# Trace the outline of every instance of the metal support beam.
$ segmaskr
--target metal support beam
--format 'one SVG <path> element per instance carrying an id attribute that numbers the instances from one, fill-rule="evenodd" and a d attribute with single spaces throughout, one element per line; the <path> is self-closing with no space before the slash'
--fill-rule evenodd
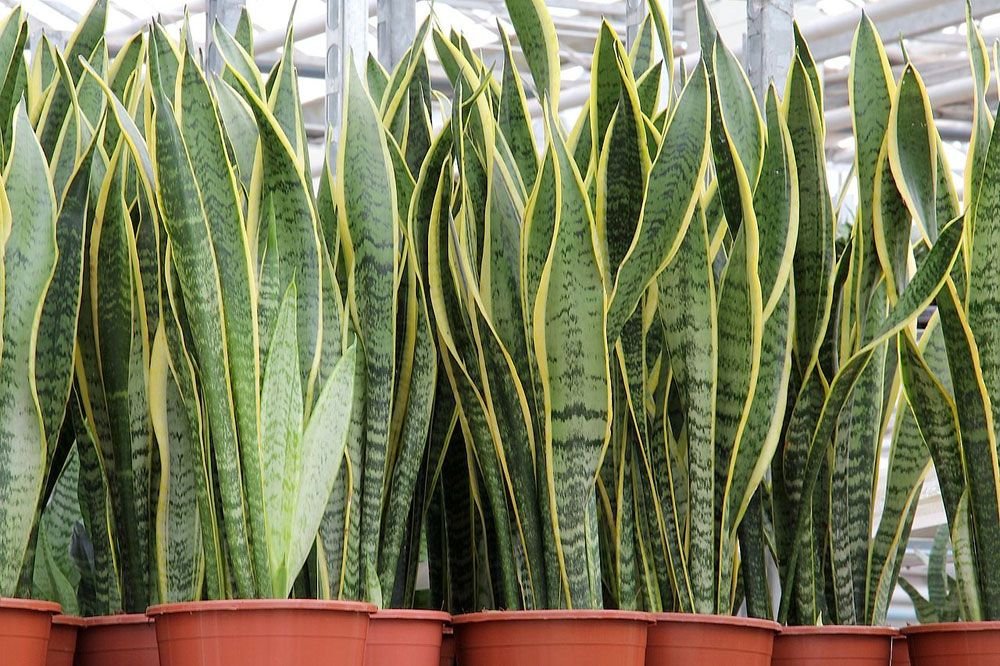
<path id="1" fill-rule="evenodd" d="M 639 31 L 647 11 L 645 0 L 626 0 L 626 46 L 630 51 L 638 37 Z M 667 0 L 668 4 L 673 0 Z"/>
<path id="2" fill-rule="evenodd" d="M 221 58 L 214 44 L 213 30 L 216 23 L 220 24 L 231 33 L 235 33 L 242 10 L 245 4 L 245 0 L 207 0 L 206 7 L 206 28 L 205 43 L 206 63 L 211 71 L 219 72 L 221 68 Z"/>
<path id="3" fill-rule="evenodd" d="M 390 72 L 394 69 L 414 40 L 416 33 L 416 0 L 377 0 L 379 62 Z"/>
<path id="4" fill-rule="evenodd" d="M 367 52 L 368 0 L 327 0 L 327 22 L 326 26 L 327 46 L 326 75 L 326 114 L 328 129 L 331 133 L 330 148 L 331 165 L 336 165 L 335 157 L 337 153 L 338 137 L 342 120 L 343 97 L 347 81 L 348 67 L 364 67 L 364 60 Z"/>
<path id="5" fill-rule="evenodd" d="M 773 80 L 779 87 L 783 86 L 794 46 L 792 0 L 747 0 L 747 36 L 745 52 L 745 64 L 750 82 L 759 103 L 763 106 L 769 85 Z"/>

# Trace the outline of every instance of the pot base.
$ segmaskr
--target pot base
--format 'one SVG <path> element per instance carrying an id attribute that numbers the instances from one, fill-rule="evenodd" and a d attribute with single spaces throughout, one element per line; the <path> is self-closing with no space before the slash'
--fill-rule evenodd
<path id="1" fill-rule="evenodd" d="M 0 599 L 0 653 L 4 663 L 20 666 L 45 666 L 51 630 L 52 616 L 60 612 L 60 607 L 56 604 L 31 600 L 9 599 Z"/>
<path id="2" fill-rule="evenodd" d="M 643 666 L 650 615 L 642 613 L 610 611 L 522 611 L 518 612 L 486 612 L 455 617 L 453 621 L 457 646 L 458 663 L 464 666 L 502 666 L 540 664 L 552 666 Z"/>
<path id="3" fill-rule="evenodd" d="M 1000 622 L 970 622 L 964 623 L 930 624 L 904 628 L 902 632 L 908 642 L 910 659 L 913 666 L 1000 666 Z"/>
<path id="4" fill-rule="evenodd" d="M 366 643 L 364 666 L 439 666 L 444 627 L 451 619 L 450 615 L 441 612 L 410 610 L 382 610 L 371 616 Z"/>
<path id="5" fill-rule="evenodd" d="M 897 634 L 895 629 L 880 627 L 840 626 L 823 626 L 819 627 L 785 627 L 775 640 L 772 666 L 832 666 L 836 665 L 853 666 L 885 666 L 890 663 L 893 639 Z"/>
<path id="6" fill-rule="evenodd" d="M 131 614 L 90 618 L 86 620 L 77 637 L 75 666 L 159 666 L 159 661 L 154 627 L 151 620 L 144 615 Z"/>
<path id="7" fill-rule="evenodd" d="M 58 615 L 53 618 L 48 648 L 46 666 L 73 666 L 75 657 L 78 631 L 86 623 L 80 618 Z"/>
<path id="8" fill-rule="evenodd" d="M 353 602 L 291 600 L 287 601 L 232 601 L 174 604 L 152 607 L 148 612 L 154 619 L 161 666 L 314 666 L 332 661 L 340 666 L 362 666 L 370 613 L 375 610 L 372 605 Z"/>
<path id="9" fill-rule="evenodd" d="M 646 666 L 748 666 L 770 666 L 774 637 L 780 627 L 775 622 L 734 617 L 669 613 L 655 615 L 656 623 L 649 631 L 646 653 Z"/>

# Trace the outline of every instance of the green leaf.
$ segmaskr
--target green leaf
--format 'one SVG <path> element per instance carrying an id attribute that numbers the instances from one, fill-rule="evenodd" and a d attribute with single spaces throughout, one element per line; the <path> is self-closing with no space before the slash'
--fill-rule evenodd
<path id="1" fill-rule="evenodd" d="M 559 108 L 560 78 L 561 66 L 557 33 L 549 11 L 544 0 L 505 0 L 509 15 L 523 52 L 530 68 L 539 97 L 545 96 L 552 108 Z"/>
<path id="2" fill-rule="evenodd" d="M 55 197 L 49 179 L 45 158 L 22 105 L 16 114 L 11 156 L 4 173 L 5 188 L 0 189 L 0 227 L 6 240 L 3 248 L 2 353 L 0 362 L 0 422 L 0 532 L 5 536 L 0 542 L 0 595 L 13 596 L 34 523 L 45 471 L 46 445 L 43 420 L 35 380 L 35 353 L 43 301 L 53 275 L 56 262 Z"/>

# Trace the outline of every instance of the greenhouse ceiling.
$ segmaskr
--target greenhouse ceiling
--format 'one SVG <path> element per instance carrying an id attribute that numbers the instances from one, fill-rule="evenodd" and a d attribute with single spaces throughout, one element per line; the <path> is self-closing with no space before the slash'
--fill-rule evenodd
<path id="1" fill-rule="evenodd" d="M 831 157 L 848 162 L 852 151 L 847 96 L 848 59 L 854 27 L 862 9 L 874 19 L 887 43 L 892 65 L 902 68 L 906 52 L 923 74 L 945 139 L 960 143 L 969 137 L 971 106 L 968 102 L 971 88 L 964 33 L 965 3 L 960 0 L 794 0 L 794 14 L 817 59 L 822 61 L 829 104 L 826 111 Z M 256 41 L 258 56 L 264 66 L 275 61 L 284 43 L 284 33 L 294 5 L 295 47 L 303 100 L 309 104 L 311 133 L 316 143 L 322 143 L 325 93 L 326 3 L 322 0 L 279 1 L 249 0 L 245 1 L 257 30 Z M 627 7 L 642 0 L 548 0 L 562 47 L 563 106 L 568 117 L 588 93 L 590 56 L 598 26 L 604 18 L 622 35 L 627 34 Z M 496 21 L 512 32 L 502 0 L 416 0 L 416 21 L 422 21 L 432 11 L 442 29 L 463 31 L 472 47 L 485 53 L 487 62 L 501 53 Z M 187 15 L 195 41 L 204 40 L 208 1 L 194 0 L 186 4 L 171 0 L 148 0 L 139 4 L 128 0 L 111 0 L 108 14 L 109 44 L 112 49 L 155 16 L 176 33 Z M 31 19 L 33 39 L 44 33 L 57 40 L 65 38 L 88 7 L 90 0 L 27 0 L 21 3 Z M 676 55 L 691 64 L 697 57 L 697 44 L 690 39 L 698 24 L 693 0 L 672 0 L 673 28 Z M 711 0 L 710 4 L 725 37 L 733 50 L 743 50 L 747 23 L 744 0 Z M 975 0 L 973 9 L 988 45 L 1000 38 L 1000 0 Z M 369 0 L 369 49 L 377 50 L 377 0 Z M 14 0 L 3 0 L 3 5 L 15 6 Z M 435 76 L 445 78 L 439 68 Z"/>

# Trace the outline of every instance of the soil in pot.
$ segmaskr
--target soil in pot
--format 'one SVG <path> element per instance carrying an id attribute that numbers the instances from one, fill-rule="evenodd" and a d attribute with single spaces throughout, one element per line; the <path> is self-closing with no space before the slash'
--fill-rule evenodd
<path id="1" fill-rule="evenodd" d="M 898 634 L 895 629 L 883 627 L 836 626 L 808 627 L 785 627 L 775 640 L 772 666 L 887 666 L 890 662 L 893 638 Z"/>
<path id="2" fill-rule="evenodd" d="M 73 666 L 75 657 L 78 631 L 86 623 L 83 619 L 70 616 L 58 615 L 53 618 L 48 647 L 46 666 Z"/>
<path id="3" fill-rule="evenodd" d="M 911 666 L 909 655 L 907 640 L 905 636 L 897 636 L 893 638 L 892 649 L 892 666 Z"/>
<path id="4" fill-rule="evenodd" d="M 154 626 L 151 620 L 144 615 L 130 614 L 88 618 L 80 629 L 77 638 L 75 666 L 159 666 L 158 653 Z"/>
<path id="5" fill-rule="evenodd" d="M 1000 622 L 983 622 L 932 624 L 908 627 L 901 630 L 907 640 L 911 663 L 915 666 L 1000 666 Z"/>
<path id="6" fill-rule="evenodd" d="M 441 650 L 444 626 L 451 620 L 451 616 L 442 612 L 413 610 L 381 610 L 371 616 L 367 638 L 364 665 L 369 666 L 439 666 L 441 659 Z"/>
<path id="7" fill-rule="evenodd" d="M 454 629 L 449 625 L 444 628 L 440 656 L 440 666 L 455 666 L 456 662 L 456 644 L 454 634 Z"/>
<path id="8" fill-rule="evenodd" d="M 650 627 L 646 653 L 646 666 L 770 666 L 774 638 L 780 627 L 777 623 L 763 620 L 724 616 L 666 613 L 655 615 L 656 624 Z"/>
<path id="9" fill-rule="evenodd" d="M 338 666 L 363 666 L 365 643 L 373 606 L 356 602 L 296 600 L 225 601 L 172 604 L 152 607 L 147 612 L 155 621 L 161 666 L 320 666 L 325 663 L 334 663 Z"/>
<path id="10" fill-rule="evenodd" d="M 457 647 L 457 661 L 463 666 L 504 666 L 523 665 L 568 666 L 644 666 L 646 639 L 651 616 L 644 613 L 616 611 L 519 611 L 515 612 L 486 612 L 454 617 L 453 622 Z"/>
<path id="11" fill-rule="evenodd" d="M 58 604 L 31 600 L 9 599 L 0 599 L 0 661 L 5 664 L 15 664 L 19 666 L 45 666 L 53 616 L 61 612 Z"/>

